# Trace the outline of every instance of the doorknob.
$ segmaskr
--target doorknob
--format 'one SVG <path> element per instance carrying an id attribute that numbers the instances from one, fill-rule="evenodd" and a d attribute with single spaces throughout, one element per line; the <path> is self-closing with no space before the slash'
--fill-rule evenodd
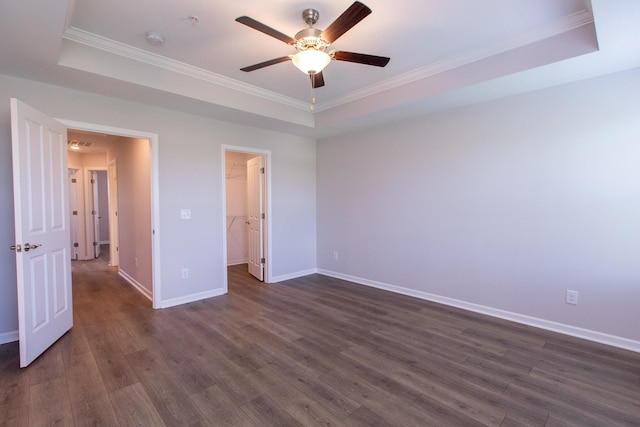
<path id="1" fill-rule="evenodd" d="M 12 245 L 10 246 L 10 250 L 15 250 L 17 252 L 22 252 L 22 248 L 20 244 L 16 244 L 18 245 Z"/>
<path id="2" fill-rule="evenodd" d="M 29 243 L 25 243 L 24 248 L 25 252 L 27 252 L 31 249 L 36 249 L 41 246 L 43 245 L 39 244 L 35 244 L 31 245 Z"/>

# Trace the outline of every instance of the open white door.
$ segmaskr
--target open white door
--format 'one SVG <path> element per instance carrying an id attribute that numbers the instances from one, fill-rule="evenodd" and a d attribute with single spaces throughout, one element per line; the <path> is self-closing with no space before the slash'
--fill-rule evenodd
<path id="1" fill-rule="evenodd" d="M 99 202 L 98 179 L 98 175 L 96 171 L 89 171 L 90 183 L 89 187 L 90 191 L 89 199 L 90 203 L 90 213 L 91 222 L 90 237 L 94 259 L 100 257 L 100 246 L 99 242 L 100 238 L 100 209 Z"/>
<path id="2" fill-rule="evenodd" d="M 12 146 L 13 168 L 16 251 L 20 362 L 20 367 L 26 367 L 73 326 L 70 239 L 70 216 L 68 203 L 67 132 L 63 125 L 12 97 L 11 104 Z"/>
<path id="3" fill-rule="evenodd" d="M 264 214 L 264 161 L 263 156 L 257 156 L 247 161 L 248 226 L 248 269 L 250 273 L 261 281 L 264 281 L 264 257 L 263 238 Z"/>

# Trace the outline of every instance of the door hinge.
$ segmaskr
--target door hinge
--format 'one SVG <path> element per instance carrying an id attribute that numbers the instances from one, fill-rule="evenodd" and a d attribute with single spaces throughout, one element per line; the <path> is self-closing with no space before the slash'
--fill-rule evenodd
<path id="1" fill-rule="evenodd" d="M 72 178 L 71 181 L 71 183 L 76 183 L 76 178 Z"/>
<path id="2" fill-rule="evenodd" d="M 265 168 L 263 167 L 260 168 L 260 173 L 263 174 L 265 173 Z"/>
<path id="3" fill-rule="evenodd" d="M 261 213 L 261 219 L 265 219 L 265 213 Z"/>
<path id="4" fill-rule="evenodd" d="M 98 213 L 94 210 L 92 210 L 91 214 L 94 216 Z"/>
<path id="5" fill-rule="evenodd" d="M 95 184 L 97 182 L 93 179 L 91 179 L 91 184 Z"/>
<path id="6" fill-rule="evenodd" d="M 266 260 L 265 258 L 261 258 L 261 261 L 260 259 L 261 264 L 265 264 Z"/>
<path id="7" fill-rule="evenodd" d="M 76 248 L 79 247 L 79 243 L 75 242 L 77 243 L 74 243 L 74 247 Z"/>
<path id="8" fill-rule="evenodd" d="M 94 247 L 98 246 L 98 243 L 94 241 L 93 244 Z"/>
<path id="9" fill-rule="evenodd" d="M 78 211 L 74 211 L 73 210 L 72 215 L 78 215 Z"/>

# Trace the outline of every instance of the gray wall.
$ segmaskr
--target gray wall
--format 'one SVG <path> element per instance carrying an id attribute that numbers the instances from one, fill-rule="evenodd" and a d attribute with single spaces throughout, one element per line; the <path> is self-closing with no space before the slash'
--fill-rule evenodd
<path id="1" fill-rule="evenodd" d="M 233 145 L 271 151 L 272 209 L 272 275 L 277 279 L 316 269 L 315 179 L 315 140 L 237 125 L 196 116 L 0 75 L 0 242 L 7 247 L 14 242 L 10 120 L 9 97 L 16 97 L 52 117 L 159 134 L 159 198 L 160 274 L 161 294 L 164 301 L 178 300 L 223 289 L 226 260 L 222 254 L 223 244 L 224 213 L 222 209 L 223 168 L 222 145 Z M 16 336 L 17 325 L 15 254 L 8 250 L 0 250 L 0 341 Z M 180 220 L 180 208 L 190 208 L 193 212 L 191 221 Z M 190 279 L 180 279 L 181 267 L 190 268 Z"/>
<path id="2" fill-rule="evenodd" d="M 640 69 L 508 98 L 319 141 L 317 146 L 318 178 L 318 267 L 323 272 L 377 286 L 607 341 L 609 335 L 635 341 L 635 348 L 640 350 L 640 126 Z M 579 305 L 565 305 L 565 290 L 579 290 Z"/>
<path id="3" fill-rule="evenodd" d="M 118 231 L 119 239 L 118 246 L 119 272 L 135 282 L 140 287 L 152 294 L 152 273 L 153 269 L 152 258 L 152 227 L 151 160 L 150 142 L 146 139 L 128 138 L 123 138 L 117 143 L 111 144 L 108 151 L 108 159 L 117 159 Z M 104 205 L 103 217 L 107 210 Z"/>

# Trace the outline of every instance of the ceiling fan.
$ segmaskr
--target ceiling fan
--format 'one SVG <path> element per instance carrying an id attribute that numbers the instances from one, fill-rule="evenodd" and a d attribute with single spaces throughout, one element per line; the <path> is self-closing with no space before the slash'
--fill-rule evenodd
<path id="1" fill-rule="evenodd" d="M 391 58 L 365 54 L 341 51 L 331 51 L 327 53 L 326 49 L 341 36 L 353 27 L 372 12 L 370 8 L 357 0 L 348 8 L 331 24 L 323 31 L 312 27 L 319 19 L 319 12 L 314 9 L 305 9 L 302 13 L 302 18 L 310 26 L 300 31 L 292 38 L 266 25 L 247 16 L 240 16 L 236 21 L 266 34 L 292 46 L 297 50 L 296 54 L 273 59 L 242 68 L 242 71 L 249 72 L 286 61 L 292 61 L 295 66 L 305 73 L 310 75 L 312 87 L 317 88 L 325 85 L 322 70 L 333 60 L 352 62 L 381 67 L 385 67 Z"/>

